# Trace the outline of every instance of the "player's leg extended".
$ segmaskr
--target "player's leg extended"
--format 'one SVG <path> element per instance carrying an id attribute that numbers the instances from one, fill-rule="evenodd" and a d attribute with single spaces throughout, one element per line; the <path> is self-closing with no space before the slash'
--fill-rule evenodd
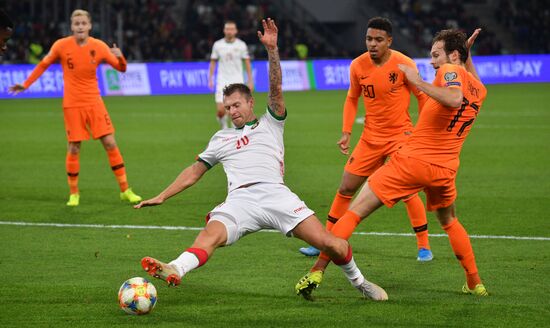
<path id="1" fill-rule="evenodd" d="M 463 292 L 481 296 L 487 296 L 488 294 L 479 276 L 474 254 L 468 234 L 456 217 L 454 203 L 451 206 L 443 208 L 437 209 L 437 216 L 443 228 L 448 235 L 453 251 L 460 262 L 465 271 L 467 281 L 463 288 Z"/>
<path id="2" fill-rule="evenodd" d="M 326 224 L 327 231 L 330 231 L 337 220 L 343 216 L 348 209 L 354 194 L 360 187 L 366 181 L 367 177 L 356 175 L 346 171 L 344 171 L 342 178 L 341 183 L 332 203 Z M 307 256 L 319 256 L 319 250 L 312 246 L 298 249 L 301 253 Z"/>
<path id="3" fill-rule="evenodd" d="M 171 286 L 175 286 L 179 285 L 183 276 L 189 272 L 205 264 L 209 258 L 214 253 L 215 249 L 226 244 L 227 240 L 227 231 L 225 225 L 219 221 L 211 220 L 199 234 L 190 248 L 186 249 L 179 257 L 169 263 L 165 263 L 150 257 L 146 257 L 142 259 L 141 264 L 144 270 L 154 277 L 164 280 Z"/>
<path id="4" fill-rule="evenodd" d="M 68 149 L 66 157 L 66 168 L 68 179 L 68 183 L 70 190 L 70 197 L 67 206 L 79 206 L 79 200 L 78 177 L 80 168 L 79 159 L 80 150 L 81 142 L 74 142 L 68 141 Z"/>
<path id="5" fill-rule="evenodd" d="M 116 178 L 119 185 L 121 191 L 120 196 L 121 200 L 125 200 L 131 203 L 136 203 L 142 200 L 141 196 L 136 195 L 128 185 L 125 167 L 123 158 L 117 145 L 113 134 L 108 134 L 99 138 L 105 149 L 106 150 L 111 168 Z"/>
<path id="6" fill-rule="evenodd" d="M 430 248 L 428 237 L 428 226 L 425 208 L 423 202 L 417 193 L 403 200 L 404 201 L 408 216 L 412 227 L 416 235 L 417 241 L 418 254 L 417 261 L 430 261 L 434 258 Z"/>
<path id="7" fill-rule="evenodd" d="M 364 296 L 376 300 L 387 300 L 387 294 L 382 288 L 366 280 L 357 266 L 354 261 L 351 248 L 347 241 L 336 237 L 324 230 L 322 225 L 313 214 L 293 229 L 293 235 L 322 250 L 323 254 L 327 254 L 343 271 L 345 275 L 352 285 L 358 289 Z M 295 288 L 297 293 L 302 295 L 307 299 L 311 299 L 311 292 L 321 283 L 322 277 L 322 270 L 316 272 L 312 272 L 302 278 Z"/>
<path id="8" fill-rule="evenodd" d="M 369 184 L 364 184 L 360 192 L 352 202 L 349 209 L 345 213 L 336 223 L 331 230 L 331 233 L 336 236 L 343 239 L 348 240 L 359 223 L 383 204 L 372 191 L 368 185 Z M 323 271 L 328 265 L 330 261 L 330 257 L 323 253 L 321 253 L 318 259 L 310 271 Z"/>

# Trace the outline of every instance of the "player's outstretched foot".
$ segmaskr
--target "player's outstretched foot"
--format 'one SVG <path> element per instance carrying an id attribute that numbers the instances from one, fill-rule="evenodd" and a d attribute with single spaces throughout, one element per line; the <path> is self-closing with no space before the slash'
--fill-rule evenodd
<path id="1" fill-rule="evenodd" d="M 320 250 L 312 246 L 308 246 L 310 247 L 301 247 L 299 250 L 300 253 L 306 256 L 311 256 L 309 257 L 317 256 L 320 254 Z"/>
<path id="2" fill-rule="evenodd" d="M 123 201 L 127 201 L 131 203 L 137 203 L 141 201 L 142 201 L 142 197 L 141 197 L 133 192 L 131 188 L 129 188 L 122 192 L 120 194 L 120 199 Z"/>
<path id="3" fill-rule="evenodd" d="M 68 206 L 74 207 L 79 205 L 79 194 L 70 194 L 70 196 L 68 202 L 65 204 Z"/>
<path id="4" fill-rule="evenodd" d="M 388 300 L 388 296 L 385 290 L 379 286 L 365 279 L 363 283 L 359 286 L 355 286 L 362 294 L 365 298 L 368 298 L 372 300 L 379 301 L 384 301 Z"/>
<path id="5" fill-rule="evenodd" d="M 144 257 L 141 261 L 141 265 L 144 270 L 150 275 L 156 278 L 161 279 L 167 282 L 171 286 L 175 286 L 179 285 L 181 281 L 181 277 L 176 269 L 173 265 L 167 264 L 150 257 Z"/>
<path id="6" fill-rule="evenodd" d="M 489 295 L 484 285 L 482 284 L 477 284 L 473 289 L 469 289 L 468 284 L 467 286 L 466 282 L 462 288 L 462 292 L 465 294 L 471 294 L 477 296 L 487 296 Z"/>
<path id="7" fill-rule="evenodd" d="M 421 247 L 418 251 L 417 261 L 424 262 L 430 261 L 433 259 L 433 255 L 430 249 L 422 248 Z"/>
<path id="8" fill-rule="evenodd" d="M 308 273 L 301 278 L 295 287 L 296 294 L 303 296 L 307 300 L 313 300 L 311 293 L 321 284 L 323 276 L 323 271 L 314 271 Z"/>

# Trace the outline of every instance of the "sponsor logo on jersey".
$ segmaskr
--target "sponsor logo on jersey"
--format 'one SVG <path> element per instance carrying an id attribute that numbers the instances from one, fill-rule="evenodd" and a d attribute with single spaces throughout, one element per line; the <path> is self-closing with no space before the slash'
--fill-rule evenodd
<path id="1" fill-rule="evenodd" d="M 301 211 L 306 209 L 308 207 L 304 206 L 300 206 L 302 207 L 299 207 L 293 211 L 295 214 Z"/>

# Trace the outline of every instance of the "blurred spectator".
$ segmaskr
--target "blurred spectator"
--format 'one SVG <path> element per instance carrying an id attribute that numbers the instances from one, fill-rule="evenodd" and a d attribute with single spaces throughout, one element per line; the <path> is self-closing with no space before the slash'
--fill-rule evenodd
<path id="1" fill-rule="evenodd" d="M 464 7 L 463 2 L 451 0 L 434 0 L 430 1 L 412 0 L 387 0 L 378 4 L 394 22 L 395 26 L 404 34 L 412 38 L 420 49 L 429 49 L 433 37 L 437 31 L 447 28 L 459 28 L 470 34 L 476 27 L 482 27 L 483 31 L 476 41 L 476 46 L 473 50 L 476 55 L 483 55 L 498 54 L 502 53 L 502 47 L 495 34 L 480 23 L 476 17 L 467 13 Z"/>
<path id="2" fill-rule="evenodd" d="M 495 13 L 498 21 L 509 29 L 519 45 L 530 53 L 550 53 L 550 5 L 548 1 L 532 0 L 500 0 L 498 6 L 499 10 Z"/>

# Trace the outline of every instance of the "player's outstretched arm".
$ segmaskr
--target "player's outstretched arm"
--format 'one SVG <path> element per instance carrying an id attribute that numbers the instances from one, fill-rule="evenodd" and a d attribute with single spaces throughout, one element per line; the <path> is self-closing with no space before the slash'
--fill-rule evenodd
<path id="1" fill-rule="evenodd" d="M 473 45 L 477 37 L 481 31 L 481 28 L 477 28 L 467 40 L 468 58 L 465 63 L 465 67 L 467 71 L 471 73 L 476 79 L 480 81 L 480 78 L 478 74 L 472 59 L 471 52 L 471 48 Z"/>
<path id="2" fill-rule="evenodd" d="M 269 69 L 269 106 L 279 117 L 284 117 L 286 113 L 282 91 L 282 73 L 280 63 L 280 58 L 277 45 L 278 29 L 275 23 L 271 18 L 267 18 L 267 20 L 262 20 L 262 24 L 264 33 L 257 31 L 260 40 L 265 47 L 268 53 Z"/>
<path id="3" fill-rule="evenodd" d="M 458 88 L 454 88 L 440 87 L 433 85 L 423 80 L 420 76 L 417 70 L 407 65 L 402 64 L 398 64 L 399 69 L 404 72 L 408 81 L 418 88 L 419 90 L 424 92 L 430 97 L 434 99 L 443 105 L 448 107 L 455 108 L 459 107 L 462 103 L 463 95 L 462 90 Z"/>
<path id="4" fill-rule="evenodd" d="M 172 184 L 170 184 L 167 188 L 154 198 L 146 200 L 134 206 L 134 208 L 138 209 L 143 207 L 160 205 L 169 198 L 190 187 L 200 180 L 200 179 L 208 170 L 205 164 L 200 162 L 196 162 L 188 167 L 182 171 Z"/>

